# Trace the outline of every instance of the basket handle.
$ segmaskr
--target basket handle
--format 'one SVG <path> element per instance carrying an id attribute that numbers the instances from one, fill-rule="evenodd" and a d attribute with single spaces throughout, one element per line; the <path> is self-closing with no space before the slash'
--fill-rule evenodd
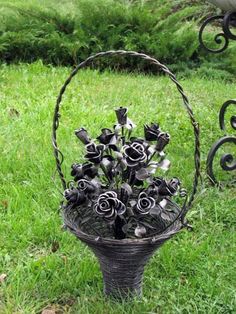
<path id="1" fill-rule="evenodd" d="M 194 152 L 195 174 L 194 173 L 192 192 L 190 196 L 185 210 L 185 214 L 190 207 L 195 197 L 197 190 L 198 181 L 200 176 L 200 151 L 199 130 L 199 126 L 195 119 L 187 97 L 184 92 L 182 87 L 177 80 L 175 76 L 166 66 L 162 64 L 157 60 L 145 54 L 132 51 L 116 50 L 118 51 L 112 51 L 100 52 L 87 58 L 86 60 L 77 65 L 75 69 L 71 73 L 65 82 L 61 89 L 57 99 L 53 117 L 52 136 L 52 140 L 54 152 L 56 163 L 57 171 L 61 180 L 62 186 L 65 191 L 66 187 L 66 181 L 64 175 L 62 171 L 63 155 L 58 147 L 57 140 L 57 130 L 59 126 L 59 120 L 60 116 L 59 112 L 62 99 L 62 97 L 68 85 L 79 70 L 91 64 L 93 60 L 100 58 L 98 57 L 115 56 L 127 56 L 138 57 L 149 62 L 150 64 L 154 64 L 169 76 L 169 77 L 176 86 L 183 99 L 183 103 L 187 111 L 191 123 L 193 128 L 194 134 L 195 148 Z"/>

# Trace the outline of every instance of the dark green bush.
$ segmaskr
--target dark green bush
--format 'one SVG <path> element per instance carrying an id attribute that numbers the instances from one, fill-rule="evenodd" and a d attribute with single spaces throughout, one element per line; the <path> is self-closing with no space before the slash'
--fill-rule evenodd
<path id="1" fill-rule="evenodd" d="M 0 0 L 0 59 L 7 63 L 20 61 L 31 62 L 37 59 L 42 59 L 44 63 L 48 63 L 56 65 L 74 65 L 91 54 L 102 50 L 117 49 L 135 50 L 149 54 L 170 65 L 175 65 L 175 70 L 182 69 L 184 63 L 193 68 L 206 61 L 208 62 L 212 57 L 199 51 L 198 35 L 199 21 L 213 10 L 212 6 L 207 5 L 205 1 L 183 0 L 132 0 L 88 0 L 60 1 L 48 0 L 48 5 L 40 6 L 38 1 L 27 1 L 27 3 L 19 1 L 9 1 L 5 2 Z M 233 72 L 234 54 L 230 49 L 225 55 L 223 65 L 218 61 L 217 65 L 221 69 Z M 112 63 L 115 68 L 132 69 L 137 67 L 136 60 L 118 58 Z M 138 63 L 140 70 L 147 70 L 145 63 Z M 106 61 L 99 65 L 104 66 Z"/>

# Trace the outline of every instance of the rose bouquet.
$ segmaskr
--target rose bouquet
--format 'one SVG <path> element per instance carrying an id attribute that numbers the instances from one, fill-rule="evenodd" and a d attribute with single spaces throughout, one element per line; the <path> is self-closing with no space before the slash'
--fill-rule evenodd
<path id="1" fill-rule="evenodd" d="M 100 135 L 95 140 L 91 139 L 85 128 L 75 131 L 76 136 L 85 146 L 85 163 L 73 163 L 71 173 L 74 180 L 69 182 L 68 187 L 64 192 L 65 201 L 63 205 L 64 213 L 73 214 L 79 228 L 86 233 L 102 237 L 114 239 L 137 238 L 143 238 L 162 233 L 181 217 L 181 208 L 171 199 L 176 196 L 186 197 L 185 189 L 180 188 L 180 181 L 177 177 L 166 179 L 156 173 L 168 170 L 170 163 L 165 157 L 164 149 L 170 140 L 170 134 L 162 131 L 158 123 L 153 123 L 144 126 L 144 138 L 134 137 L 132 136 L 135 125 L 127 116 L 127 109 L 122 107 L 116 110 L 117 122 L 112 129 L 103 128 Z"/>

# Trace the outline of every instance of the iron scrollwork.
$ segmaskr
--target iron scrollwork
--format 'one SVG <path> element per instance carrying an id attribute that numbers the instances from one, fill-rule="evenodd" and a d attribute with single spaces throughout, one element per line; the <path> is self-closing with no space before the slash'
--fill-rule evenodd
<path id="1" fill-rule="evenodd" d="M 220 15 L 216 15 L 208 18 L 204 21 L 200 29 L 199 34 L 199 40 L 201 47 L 207 51 L 215 54 L 220 53 L 224 51 L 228 48 L 230 40 L 236 40 L 236 34 L 232 32 L 232 27 L 236 27 L 236 10 L 232 11 L 229 11 L 224 14 Z M 232 173 L 234 170 L 233 176 L 233 180 L 231 182 L 227 181 L 227 183 L 236 183 L 236 152 L 232 153 L 219 152 L 221 148 L 224 152 L 229 145 L 235 147 L 236 143 L 236 137 L 233 135 L 225 135 L 214 143 L 210 150 L 208 154 L 207 161 L 207 173 L 210 179 L 213 184 L 219 184 L 220 181 L 217 176 L 217 171 L 213 169 L 215 169 L 214 162 L 218 153 L 222 155 L 219 162 L 219 165 L 223 171 Z M 215 23 L 220 22 L 221 31 L 214 36 L 214 40 L 218 47 L 216 48 L 210 48 L 203 39 L 203 35 L 205 30 L 208 25 L 213 24 L 217 24 Z M 222 131 L 226 131 L 225 122 L 225 114 L 229 106 L 236 105 L 236 100 L 229 100 L 222 105 L 219 115 L 219 121 L 220 127 Z M 233 130 L 236 131 L 236 115 L 232 115 L 230 119 L 230 124 Z"/>
<path id="2" fill-rule="evenodd" d="M 230 12 L 232 11 L 228 12 L 224 15 L 217 15 L 207 18 L 203 23 L 200 29 L 199 34 L 199 41 L 202 47 L 207 51 L 213 53 L 220 53 L 224 51 L 228 48 L 229 42 L 229 40 L 236 40 L 236 34 L 233 33 L 231 29 L 232 26 L 236 26 L 236 12 Z M 222 31 L 215 35 L 214 40 L 217 45 L 221 45 L 217 47 L 219 48 L 213 49 L 208 47 L 206 43 L 204 42 L 203 35 L 205 30 L 207 26 L 215 22 L 220 20 L 220 23 Z"/>
<path id="3" fill-rule="evenodd" d="M 216 177 L 214 170 L 213 171 L 214 165 L 214 160 L 218 151 L 224 146 L 228 144 L 232 145 L 236 145 L 236 137 L 234 136 L 228 136 L 226 135 L 215 142 L 209 152 L 207 160 L 207 171 L 208 175 L 212 182 L 212 183 L 216 184 L 219 183 Z M 233 154 L 229 153 L 224 153 L 222 157 L 220 159 L 220 165 L 223 171 L 224 171 L 230 172 L 235 171 L 236 174 L 236 158 Z M 227 110 L 230 105 L 236 105 L 236 100 L 230 100 L 226 102 L 225 102 L 221 108 L 219 115 L 219 122 L 221 130 L 225 131 L 226 130 L 225 123 L 225 114 Z M 232 115 L 230 119 L 230 123 L 233 130 L 236 130 L 236 116 Z M 236 178 L 231 181 L 226 183 L 236 183 Z"/>

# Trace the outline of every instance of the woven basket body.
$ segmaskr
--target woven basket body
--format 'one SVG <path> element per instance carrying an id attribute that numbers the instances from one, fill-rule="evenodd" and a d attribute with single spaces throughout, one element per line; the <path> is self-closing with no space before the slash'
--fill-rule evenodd
<path id="1" fill-rule="evenodd" d="M 172 82 L 176 85 L 177 89 L 181 95 L 192 125 L 193 126 L 195 143 L 194 148 L 195 171 L 194 176 L 192 193 L 188 201 L 182 211 L 182 216 L 177 219 L 174 223 L 161 232 L 154 234 L 147 238 L 141 239 L 127 239 L 119 240 L 108 238 L 106 233 L 100 237 L 95 234 L 89 234 L 87 229 L 83 229 L 74 216 L 69 213 L 64 212 L 64 223 L 66 227 L 82 241 L 87 244 L 97 257 L 102 271 L 104 282 L 104 289 L 106 294 L 121 298 L 131 295 L 140 295 L 142 290 L 142 278 L 145 265 L 156 250 L 166 241 L 181 230 L 184 225 L 184 217 L 194 198 L 197 189 L 198 179 L 200 171 L 200 156 L 199 129 L 191 108 L 181 86 L 167 67 L 163 65 L 155 59 L 143 54 L 130 51 L 110 51 L 106 52 L 102 52 L 90 57 L 76 67 L 65 82 L 58 97 L 54 114 L 52 139 L 57 168 L 58 173 L 62 182 L 63 189 L 65 190 L 67 185 L 62 169 L 63 156 L 58 147 L 57 140 L 57 130 L 59 126 L 59 110 L 63 95 L 68 85 L 76 74 L 80 69 L 92 64 L 92 62 L 100 57 L 115 56 L 123 56 L 138 57 L 160 69 L 169 76 Z"/>
<path id="2" fill-rule="evenodd" d="M 76 222 L 73 215 L 69 212 L 64 214 L 64 222 L 68 229 L 73 233 L 92 250 L 98 259 L 103 276 L 104 284 L 104 291 L 106 295 L 110 295 L 116 298 L 123 298 L 135 295 L 140 296 L 142 291 L 142 279 L 145 265 L 156 250 L 183 227 L 181 222 L 177 221 L 167 229 L 160 235 L 142 239 L 130 239 L 118 240 L 91 236 L 83 232 Z"/>

